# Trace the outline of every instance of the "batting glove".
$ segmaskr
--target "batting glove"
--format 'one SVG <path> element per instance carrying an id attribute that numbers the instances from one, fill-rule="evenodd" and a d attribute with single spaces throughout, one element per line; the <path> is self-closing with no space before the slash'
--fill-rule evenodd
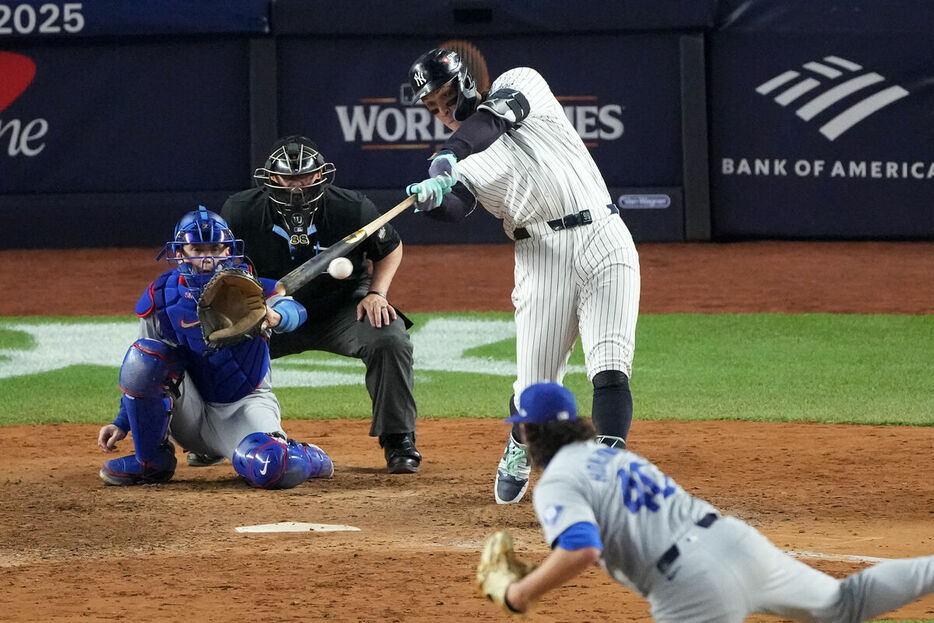
<path id="1" fill-rule="evenodd" d="M 428 173 L 430 178 L 434 178 L 438 176 L 446 176 L 450 178 L 455 182 L 458 182 L 457 161 L 456 156 L 449 150 L 442 150 L 432 158 Z"/>
<path id="2" fill-rule="evenodd" d="M 415 209 L 416 212 L 427 212 L 440 206 L 444 195 L 450 193 L 454 183 L 452 178 L 441 176 L 427 179 L 419 183 L 409 185 L 406 189 L 406 194 L 416 194 Z"/>

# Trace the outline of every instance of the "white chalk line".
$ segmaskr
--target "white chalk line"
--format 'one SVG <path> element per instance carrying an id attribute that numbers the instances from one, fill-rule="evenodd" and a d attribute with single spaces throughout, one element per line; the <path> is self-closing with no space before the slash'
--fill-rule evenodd
<path id="1" fill-rule="evenodd" d="M 857 555 L 837 554 L 830 554 L 799 550 L 782 550 L 787 554 L 796 558 L 809 558 L 841 562 L 856 562 L 877 563 L 890 559 L 884 558 Z M 439 547 L 448 547 L 464 549 L 480 549 L 483 543 L 479 541 L 458 541 L 454 542 L 435 542 L 429 543 L 430 546 Z"/>
<path id="2" fill-rule="evenodd" d="M 828 554 L 805 551 L 783 550 L 788 554 L 797 558 L 813 558 L 832 561 L 853 562 L 864 562 L 877 563 L 890 559 L 884 558 L 854 555 Z"/>

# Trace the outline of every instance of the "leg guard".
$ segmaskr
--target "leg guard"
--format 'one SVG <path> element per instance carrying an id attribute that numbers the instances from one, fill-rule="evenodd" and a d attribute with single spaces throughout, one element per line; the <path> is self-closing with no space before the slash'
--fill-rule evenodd
<path id="1" fill-rule="evenodd" d="M 120 386 L 124 394 L 121 405 L 127 415 L 132 433 L 136 456 L 141 464 L 152 463 L 167 465 L 161 447 L 167 436 L 169 417 L 164 398 L 165 386 L 171 377 L 175 364 L 174 350 L 163 342 L 154 339 L 142 338 L 132 344 L 127 353 L 120 370 Z"/>
<path id="2" fill-rule="evenodd" d="M 108 485 L 133 485 L 168 481 L 172 478 L 177 463 L 174 452 L 174 447 L 167 439 L 167 433 L 169 418 L 166 402 L 160 397 L 140 398 L 124 395 L 121 401 L 121 408 L 127 414 L 134 443 L 134 454 L 105 462 L 99 474 Z"/>
<path id="3" fill-rule="evenodd" d="M 265 433 L 252 433 L 244 438 L 235 450 L 232 460 L 235 471 L 252 485 L 259 488 L 278 489 L 292 488 L 310 478 L 330 478 L 333 474 L 333 463 L 326 453 L 315 445 L 303 443 Z"/>
<path id="4" fill-rule="evenodd" d="M 174 447 L 167 439 L 169 419 L 168 401 L 164 398 L 164 387 L 171 375 L 172 366 L 176 365 L 172 348 L 161 341 L 146 338 L 142 338 L 133 343 L 127 353 L 120 370 L 120 386 L 124 393 L 121 402 L 121 412 L 126 414 L 134 444 L 134 455 L 106 461 L 99 474 L 106 483 L 114 485 L 131 485 L 169 481 L 173 475 L 177 463 L 174 454 Z"/>
<path id="5" fill-rule="evenodd" d="M 593 379 L 594 390 L 593 397 L 592 420 L 596 430 L 602 441 L 612 447 L 619 447 L 621 440 L 623 448 L 631 425 L 633 413 L 633 404 L 628 378 L 623 372 L 615 370 L 607 370 L 599 373 Z"/>

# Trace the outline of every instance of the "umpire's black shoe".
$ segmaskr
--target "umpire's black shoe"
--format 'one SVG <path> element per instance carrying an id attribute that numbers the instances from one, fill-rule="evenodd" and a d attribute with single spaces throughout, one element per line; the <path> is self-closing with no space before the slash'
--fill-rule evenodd
<path id="1" fill-rule="evenodd" d="M 402 434 L 389 434 L 380 436 L 380 444 L 383 448 L 387 464 L 387 473 L 394 474 L 419 473 L 420 469 L 421 455 L 415 447 L 415 433 L 404 433 Z"/>

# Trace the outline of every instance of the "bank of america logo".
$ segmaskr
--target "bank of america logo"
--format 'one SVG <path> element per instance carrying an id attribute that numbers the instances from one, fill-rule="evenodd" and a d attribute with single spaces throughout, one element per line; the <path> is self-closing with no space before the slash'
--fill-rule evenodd
<path id="1" fill-rule="evenodd" d="M 819 130 L 831 142 L 869 116 L 896 101 L 908 95 L 908 91 L 897 85 L 882 88 L 886 79 L 876 72 L 865 72 L 860 64 L 835 56 L 827 56 L 820 60 L 803 64 L 804 73 L 792 70 L 784 72 L 757 87 L 756 92 L 762 95 L 774 96 L 774 101 L 784 107 L 794 103 L 804 102 L 796 111 L 796 115 L 808 123 L 833 107 L 854 94 L 863 95 L 862 99 L 856 101 L 824 123 Z"/>

